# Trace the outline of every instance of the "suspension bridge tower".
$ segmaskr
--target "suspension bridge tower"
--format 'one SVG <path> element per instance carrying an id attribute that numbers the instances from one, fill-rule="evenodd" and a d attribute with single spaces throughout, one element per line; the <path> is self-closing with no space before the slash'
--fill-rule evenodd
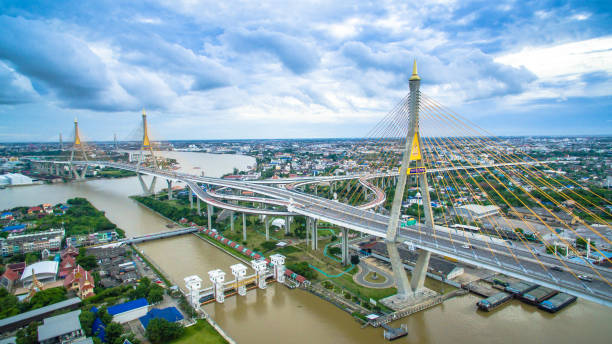
<path id="1" fill-rule="evenodd" d="M 146 112 L 143 107 L 142 114 L 142 120 L 143 136 L 142 141 L 141 148 L 138 160 L 138 168 L 139 170 L 145 159 L 145 155 L 147 151 L 150 153 L 153 164 L 156 170 L 158 167 L 156 158 L 153 150 L 153 146 L 149 138 Z M 150 195 L 154 193 L 155 189 L 155 185 L 157 180 L 157 176 L 153 176 L 153 177 L 149 186 L 148 187 L 142 177 L 142 173 L 138 173 L 138 178 L 145 195 Z"/>
<path id="2" fill-rule="evenodd" d="M 413 65 L 413 71 L 409 83 L 410 92 L 408 105 L 409 111 L 409 125 L 403 155 L 386 234 L 386 244 L 391 262 L 397 289 L 397 294 L 389 298 L 391 303 L 404 303 L 417 300 L 429 291 L 424 287 L 424 283 L 431 252 L 419 249 L 417 262 L 409 282 L 398 250 L 398 235 L 400 214 L 403 197 L 408 177 L 415 177 L 418 188 L 422 196 L 424 212 L 424 226 L 433 227 L 434 225 L 425 166 L 422 157 L 423 156 L 421 139 L 419 131 L 419 120 L 420 78 L 417 71 L 416 59 Z"/>
<path id="3" fill-rule="evenodd" d="M 74 123 L 74 139 L 71 150 L 70 163 L 70 168 L 74 175 L 75 179 L 80 180 L 84 180 L 88 165 L 84 164 L 80 174 L 77 170 L 75 166 L 72 162 L 73 162 L 75 157 L 75 153 L 81 152 L 83 161 L 88 161 L 87 156 L 85 152 L 85 148 L 83 143 L 80 137 L 80 132 L 77 118 L 75 118 Z"/>
<path id="4" fill-rule="evenodd" d="M 143 137 L 141 148 L 141 158 L 143 161 L 146 152 L 150 153 L 152 161 L 153 161 L 153 165 L 157 168 L 157 163 L 155 155 L 154 156 L 153 146 L 149 138 L 147 120 L 147 116 L 145 111 L 143 107 L 142 114 Z M 142 161 L 139 162 L 142 163 Z"/>

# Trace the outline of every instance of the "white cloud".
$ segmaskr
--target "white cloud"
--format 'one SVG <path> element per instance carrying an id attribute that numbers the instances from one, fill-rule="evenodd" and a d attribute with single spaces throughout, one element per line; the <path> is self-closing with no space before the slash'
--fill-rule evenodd
<path id="1" fill-rule="evenodd" d="M 608 36 L 598 38 L 555 45 L 550 46 L 528 47 L 524 47 L 520 52 L 508 54 L 496 57 L 494 61 L 516 67 L 524 66 L 540 78 L 545 79 L 549 79 L 557 77 L 565 77 L 569 80 L 581 74 L 597 71 L 604 71 L 612 73 L 612 36 Z"/>

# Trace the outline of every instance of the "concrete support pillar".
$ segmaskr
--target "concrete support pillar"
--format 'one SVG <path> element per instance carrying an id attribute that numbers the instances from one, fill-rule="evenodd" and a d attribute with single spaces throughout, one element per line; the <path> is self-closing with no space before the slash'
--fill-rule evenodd
<path id="1" fill-rule="evenodd" d="M 148 196 L 153 194 L 155 189 L 155 185 L 157 177 L 154 176 L 151 182 L 150 186 L 147 186 L 143 178 L 142 179 L 142 174 L 138 174 L 138 178 L 141 186 L 143 190 L 144 195 Z M 74 172 L 77 179 L 78 179 L 78 174 L 73 168 L 73 172 Z"/>
<path id="2" fill-rule="evenodd" d="M 88 169 L 88 165 L 84 165 L 82 170 L 81 173 L 81 174 L 78 179 L 82 179 L 81 180 L 85 179 L 87 170 Z"/>
<path id="3" fill-rule="evenodd" d="M 189 192 L 189 199 L 190 205 L 190 209 L 193 209 L 194 208 L 193 201 L 193 192 L 191 188 L 188 188 Z"/>
<path id="4" fill-rule="evenodd" d="M 410 282 L 413 292 L 417 292 L 423 288 L 425 279 L 427 274 L 429 259 L 430 261 L 431 252 L 425 250 L 419 249 L 418 252 L 418 258 L 415 266 L 413 270 L 412 277 Z"/>
<path id="5" fill-rule="evenodd" d="M 231 211 L 230 214 L 230 227 L 232 232 L 234 232 L 234 215 L 235 215 L 234 211 Z"/>
<path id="6" fill-rule="evenodd" d="M 285 223 L 285 234 L 289 234 L 290 232 L 290 220 L 291 220 L 290 216 L 286 216 Z"/>
<path id="7" fill-rule="evenodd" d="M 200 203 L 200 199 L 198 196 L 196 199 L 197 214 L 200 216 L 202 215 L 201 210 Z"/>
<path id="8" fill-rule="evenodd" d="M 318 248 L 318 238 L 317 219 L 312 218 L 314 219 L 311 219 L 312 237 L 312 248 L 313 250 L 317 250 Z"/>
<path id="9" fill-rule="evenodd" d="M 346 228 L 342 228 L 341 248 L 342 252 L 341 256 L 342 258 L 342 264 L 347 266 L 350 262 L 348 246 L 348 229 Z"/>
<path id="10" fill-rule="evenodd" d="M 387 249 L 392 266 L 394 278 L 398 293 L 399 298 L 407 298 L 412 292 L 410 284 L 407 276 L 400 256 L 398 250 L 396 242 L 387 240 L 386 243 Z"/>
<path id="11" fill-rule="evenodd" d="M 243 240 L 245 241 L 247 240 L 246 225 L 246 214 L 244 213 L 242 214 L 243 226 Z"/>
<path id="12" fill-rule="evenodd" d="M 173 199 L 172 194 L 172 180 L 167 179 L 167 188 L 168 200 L 172 200 Z"/>
<path id="13" fill-rule="evenodd" d="M 306 231 L 305 229 L 306 235 L 306 239 L 305 243 L 306 245 L 306 249 L 310 248 L 309 247 L 309 243 L 310 229 L 310 219 L 309 217 L 305 217 L 305 221 Z"/>
<path id="14" fill-rule="evenodd" d="M 213 206 L 209 204 L 207 204 L 207 219 L 208 229 L 211 230 L 212 228 L 212 212 Z"/>
<path id="15" fill-rule="evenodd" d="M 271 217 L 269 220 L 267 215 L 264 219 L 265 227 L 265 231 L 266 241 L 268 241 L 270 240 L 269 231 L 269 226 L 272 219 Z"/>

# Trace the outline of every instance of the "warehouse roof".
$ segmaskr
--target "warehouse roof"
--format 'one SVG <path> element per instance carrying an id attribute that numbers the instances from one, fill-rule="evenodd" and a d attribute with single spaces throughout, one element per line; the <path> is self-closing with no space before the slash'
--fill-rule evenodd
<path id="1" fill-rule="evenodd" d="M 153 309 L 149 311 L 146 315 L 140 318 L 141 323 L 146 330 L 148 324 L 152 319 L 161 318 L 166 320 L 169 322 L 174 322 L 182 320 L 183 318 L 182 314 L 174 307 L 170 307 L 162 309 Z"/>
<path id="2" fill-rule="evenodd" d="M 146 298 L 142 298 L 113 306 L 112 306 L 107 309 L 108 314 L 113 315 L 119 314 L 122 313 L 143 307 L 148 306 L 148 302 L 147 302 Z"/>
<path id="3" fill-rule="evenodd" d="M 50 339 L 79 330 L 81 327 L 79 316 L 82 310 L 78 310 L 47 318 L 45 318 L 43 324 L 38 327 L 38 342 Z"/>
<path id="4" fill-rule="evenodd" d="M 23 280 L 29 277 L 31 277 L 33 272 L 38 275 L 41 274 L 57 274 L 59 263 L 55 261 L 42 261 L 26 266 L 21 278 Z"/>

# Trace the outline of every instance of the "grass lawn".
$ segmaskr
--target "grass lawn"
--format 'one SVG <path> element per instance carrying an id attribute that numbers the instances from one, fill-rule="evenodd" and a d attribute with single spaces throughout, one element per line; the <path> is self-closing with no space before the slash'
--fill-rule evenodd
<path id="1" fill-rule="evenodd" d="M 363 278 L 367 281 L 371 283 L 382 283 L 386 282 L 386 278 L 387 277 L 376 274 L 377 278 L 375 280 L 374 276 L 375 272 L 371 271 Z"/>
<path id="2" fill-rule="evenodd" d="M 169 343 L 176 344 L 190 344 L 194 343 L 203 344 L 207 344 L 228 343 L 209 323 L 204 320 L 198 320 L 196 324 L 185 329 L 184 335 Z"/>

